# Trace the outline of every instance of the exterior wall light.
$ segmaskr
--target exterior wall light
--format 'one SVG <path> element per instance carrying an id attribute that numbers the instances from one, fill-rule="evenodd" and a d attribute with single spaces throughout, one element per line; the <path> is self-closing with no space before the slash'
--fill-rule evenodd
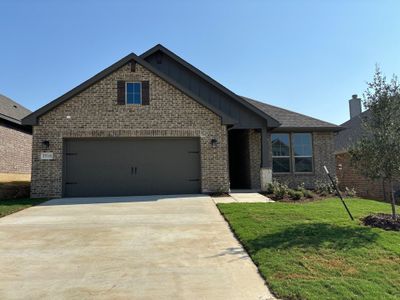
<path id="1" fill-rule="evenodd" d="M 211 138 L 211 144 L 212 148 L 216 148 L 218 143 L 217 139 L 213 138 L 212 140 Z"/>
<path id="2" fill-rule="evenodd" d="M 46 140 L 42 142 L 42 145 L 47 149 L 49 149 L 50 143 L 48 140 Z"/>

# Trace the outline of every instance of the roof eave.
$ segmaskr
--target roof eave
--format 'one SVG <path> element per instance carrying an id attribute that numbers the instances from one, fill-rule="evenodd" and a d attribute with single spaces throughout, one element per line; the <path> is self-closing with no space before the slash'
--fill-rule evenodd
<path id="1" fill-rule="evenodd" d="M 318 132 L 338 132 L 345 129 L 339 126 L 333 127 L 328 126 L 324 127 L 306 127 L 308 126 L 302 127 L 292 127 L 286 126 L 288 127 L 279 127 L 271 130 L 271 132 L 303 132 L 307 131 Z"/>
<path id="2" fill-rule="evenodd" d="M 0 113 L 0 119 L 3 119 L 16 124 L 21 125 L 22 125 L 21 121 L 16 119 Z"/>

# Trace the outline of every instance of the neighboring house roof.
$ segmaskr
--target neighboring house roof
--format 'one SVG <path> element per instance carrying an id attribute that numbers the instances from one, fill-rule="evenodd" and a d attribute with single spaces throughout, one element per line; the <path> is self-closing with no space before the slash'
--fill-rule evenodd
<path id="1" fill-rule="evenodd" d="M 26 108 L 18 103 L 7 97 L 1 94 L 0 95 L 0 119 L 4 119 L 13 123 L 21 125 L 21 120 L 25 117 L 31 113 L 31 111 Z"/>
<path id="2" fill-rule="evenodd" d="M 280 122 L 281 126 L 275 129 L 275 131 L 294 130 L 303 130 L 305 129 L 325 131 L 339 131 L 343 129 L 339 126 L 314 118 L 298 113 L 285 109 L 274 106 L 269 104 L 245 97 L 241 97 L 245 100 L 259 109 L 267 113 Z"/>
<path id="3" fill-rule="evenodd" d="M 335 153 L 343 153 L 348 151 L 350 147 L 354 145 L 364 134 L 364 130 L 362 126 L 362 119 L 369 115 L 369 110 L 363 112 L 359 115 L 354 117 L 339 126 L 345 129 L 339 133 L 335 138 Z"/>

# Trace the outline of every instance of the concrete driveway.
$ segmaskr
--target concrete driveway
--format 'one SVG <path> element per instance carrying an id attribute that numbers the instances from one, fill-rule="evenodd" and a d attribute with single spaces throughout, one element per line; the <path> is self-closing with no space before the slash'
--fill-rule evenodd
<path id="1" fill-rule="evenodd" d="M 272 297 L 252 262 L 232 234 L 209 196 L 152 196 L 138 197 L 65 199 L 53 200 L 0 219 L 0 299 L 206 299 L 268 299 Z"/>

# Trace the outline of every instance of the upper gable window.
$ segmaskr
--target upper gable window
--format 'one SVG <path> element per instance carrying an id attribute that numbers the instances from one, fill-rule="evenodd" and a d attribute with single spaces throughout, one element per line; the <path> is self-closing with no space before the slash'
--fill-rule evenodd
<path id="1" fill-rule="evenodd" d="M 141 104 L 142 102 L 142 86 L 141 82 L 126 82 L 126 88 L 125 103 L 128 104 Z"/>

